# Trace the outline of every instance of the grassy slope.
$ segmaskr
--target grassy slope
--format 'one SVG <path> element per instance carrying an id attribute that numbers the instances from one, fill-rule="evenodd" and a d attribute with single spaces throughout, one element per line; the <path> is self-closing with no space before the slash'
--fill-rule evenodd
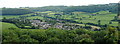
<path id="1" fill-rule="evenodd" d="M 0 19 L 3 19 L 1 18 L 6 17 L 7 19 L 12 18 L 18 18 L 20 16 L 18 15 L 3 15 L 5 16 L 0 16 Z"/>
<path id="2" fill-rule="evenodd" d="M 40 19 L 45 19 L 42 17 L 38 16 L 34 16 L 32 17 L 27 17 L 27 19 L 37 19 L 35 18 Z"/>
<path id="3" fill-rule="evenodd" d="M 109 22 L 115 18 L 113 17 L 117 15 L 118 14 L 109 13 L 111 14 L 107 14 L 101 15 L 103 14 L 94 16 L 88 14 L 84 14 L 74 15 L 63 15 L 62 18 L 65 19 L 70 19 L 78 22 L 89 23 L 93 23 L 97 24 L 99 19 L 100 21 L 101 19 L 101 25 L 108 24 L 109 24 Z M 117 26 L 117 22 L 111 22 L 114 23 L 109 25 L 116 26 Z M 74 19 L 71 17 L 77 18 L 79 19 L 75 19 Z M 81 21 L 80 18 L 81 18 L 83 19 Z M 91 16 L 91 18 L 88 17 Z M 82 17 L 84 17 L 86 18 L 82 18 Z M 96 19 L 95 20 L 95 18 L 96 18 Z"/>
<path id="4" fill-rule="evenodd" d="M 97 12 L 95 13 L 100 13 L 100 15 L 93 16 L 87 13 L 81 13 L 73 15 L 64 15 L 60 16 L 60 18 L 65 19 L 73 20 L 79 22 L 88 23 L 88 22 L 96 24 L 98 23 L 98 20 L 101 20 L 101 25 L 108 24 L 109 24 L 110 20 L 114 19 L 114 16 L 118 15 L 116 14 L 110 13 L 107 11 L 99 11 L 101 12 Z M 27 19 L 36 19 L 36 18 L 40 19 L 44 19 L 44 17 L 38 16 L 33 16 L 31 17 L 27 17 Z M 56 18 L 56 15 L 50 14 L 55 12 L 44 12 L 47 13 L 49 14 L 45 16 L 47 16 L 51 17 Z M 2 16 L 8 18 L 12 18 L 16 17 L 17 18 L 19 16 Z M 22 16 L 29 16 L 34 15 L 32 12 L 31 14 L 19 15 Z M 114 23 L 109 25 L 113 26 L 117 26 L 117 22 L 111 22 Z M 81 17 L 82 19 L 81 21 L 80 19 Z M 88 17 L 92 16 L 91 17 L 91 18 Z M 42 13 L 43 13 L 43 12 L 39 12 Z M 76 18 L 77 18 L 79 19 L 75 19 Z M 78 12 L 77 11 L 77 13 L 78 13 Z M 108 13 L 109 13 L 109 14 L 108 15 Z M 103 14 L 103 15 L 102 16 L 102 14 Z M 1 16 L 0 15 L 0 17 L 1 17 Z M 73 19 L 73 17 L 74 17 L 74 18 Z M 86 18 L 83 18 L 84 17 Z M 95 20 L 95 18 L 96 18 L 96 19 Z"/>
<path id="5" fill-rule="evenodd" d="M 19 27 L 17 27 L 13 24 L 10 23 L 0 22 L 0 27 L 2 27 L 2 29 L 7 29 L 11 27 L 17 28 Z"/>
<path id="6" fill-rule="evenodd" d="M 21 29 L 19 28 L 13 24 L 10 23 L 0 22 L 0 28 L 1 26 L 2 30 L 5 30 L 12 27 L 14 28 Z M 25 30 L 29 30 L 27 29 L 22 29 Z M 31 30 L 35 30 L 33 29 L 28 29 Z M 39 29 L 34 29 L 37 30 L 41 30 Z M 43 31 L 44 31 L 44 30 L 43 29 Z"/>

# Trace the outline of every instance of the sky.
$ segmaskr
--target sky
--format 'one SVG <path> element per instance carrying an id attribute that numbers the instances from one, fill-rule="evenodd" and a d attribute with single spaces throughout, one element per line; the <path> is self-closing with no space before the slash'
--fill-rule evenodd
<path id="1" fill-rule="evenodd" d="M 0 8 L 5 7 L 12 8 L 25 7 L 37 7 L 50 6 L 56 6 L 60 5 L 69 6 L 78 6 L 85 5 L 98 4 L 103 4 L 114 3 L 118 3 L 120 0 L 0 0 Z"/>

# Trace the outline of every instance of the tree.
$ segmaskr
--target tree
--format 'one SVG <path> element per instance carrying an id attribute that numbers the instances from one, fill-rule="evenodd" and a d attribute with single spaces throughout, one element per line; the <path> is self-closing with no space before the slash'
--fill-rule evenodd
<path id="1" fill-rule="evenodd" d="M 111 20 L 109 23 L 110 24 L 112 24 Z"/>
<path id="2" fill-rule="evenodd" d="M 94 42 L 95 41 L 91 39 L 90 35 L 86 34 L 81 34 L 83 35 L 78 35 L 75 39 L 76 42 L 79 42 L 83 44 L 88 44 L 89 43 L 90 44 Z"/>
<path id="3" fill-rule="evenodd" d="M 116 42 L 118 41 L 118 33 L 117 28 L 112 27 L 108 26 L 110 27 L 107 27 L 108 34 L 106 35 L 109 35 L 105 37 L 111 39 Z"/>
<path id="4" fill-rule="evenodd" d="M 33 42 L 39 42 L 39 41 L 32 38 L 28 35 L 22 35 L 18 38 L 20 38 L 21 42 L 28 42 L 26 43 Z"/>
<path id="5" fill-rule="evenodd" d="M 118 3 L 118 12 L 117 16 L 118 26 L 120 30 L 120 3 Z"/>
<path id="6" fill-rule="evenodd" d="M 9 30 L 7 29 L 2 31 L 5 33 L 2 33 L 3 43 L 8 42 L 14 43 L 15 42 L 20 42 L 20 40 L 18 36 L 15 32 L 14 30 Z"/>
<path id="7" fill-rule="evenodd" d="M 42 42 L 46 40 L 47 40 L 47 33 L 46 35 L 45 31 L 41 30 L 42 31 L 38 30 L 32 30 L 34 31 L 29 31 L 30 37 L 34 39 L 40 41 L 38 42 Z"/>
<path id="8" fill-rule="evenodd" d="M 101 25 L 101 20 L 98 20 L 98 25 Z"/>
<path id="9" fill-rule="evenodd" d="M 6 17 L 3 17 L 3 20 L 6 20 Z"/>
<path id="10" fill-rule="evenodd" d="M 7 29 L 14 30 L 17 28 L 11 27 Z"/>
<path id="11" fill-rule="evenodd" d="M 76 30 L 76 34 L 81 35 L 81 34 L 85 34 L 86 32 L 86 30 L 82 29 L 76 29 L 75 32 Z"/>
<path id="12" fill-rule="evenodd" d="M 82 20 L 82 18 L 79 19 Z"/>
<path id="13" fill-rule="evenodd" d="M 55 37 L 51 38 L 50 38 L 44 42 L 61 42 L 61 40 Z"/>

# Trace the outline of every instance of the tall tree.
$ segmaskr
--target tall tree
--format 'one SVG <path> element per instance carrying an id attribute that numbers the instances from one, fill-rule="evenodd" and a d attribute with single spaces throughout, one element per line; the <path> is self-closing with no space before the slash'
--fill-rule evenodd
<path id="1" fill-rule="evenodd" d="M 98 20 L 98 25 L 101 25 L 100 22 L 101 24 L 101 20 Z"/>
<path id="2" fill-rule="evenodd" d="M 118 15 L 117 15 L 118 17 L 117 21 L 118 19 L 118 25 L 120 30 L 120 1 L 118 4 Z"/>

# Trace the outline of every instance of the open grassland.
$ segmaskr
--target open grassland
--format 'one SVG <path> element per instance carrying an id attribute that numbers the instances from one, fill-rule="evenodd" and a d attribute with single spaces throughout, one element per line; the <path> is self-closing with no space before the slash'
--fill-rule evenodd
<path id="1" fill-rule="evenodd" d="M 30 16 L 34 14 L 32 13 L 28 14 L 20 15 L 0 15 L 0 19 L 2 19 L 4 16 L 6 19 L 15 18 L 19 18 L 21 16 Z"/>
<path id="2" fill-rule="evenodd" d="M 113 23 L 109 25 L 113 26 L 117 26 L 117 22 L 111 21 L 112 20 L 113 20 L 116 15 L 117 17 L 117 14 L 110 13 L 112 14 L 107 14 L 101 15 L 103 14 L 93 15 L 95 16 L 88 14 L 81 14 L 77 15 L 79 14 L 71 15 L 62 15 L 62 19 L 66 19 L 75 21 L 80 22 L 87 23 L 91 23 L 98 24 L 98 20 L 101 20 L 100 24 L 101 22 L 101 25 L 109 24 L 109 22 L 111 22 Z"/>
<path id="3" fill-rule="evenodd" d="M 34 16 L 30 17 L 27 17 L 27 19 L 44 19 L 44 17 L 38 16 Z"/>
<path id="4" fill-rule="evenodd" d="M 13 24 L 10 23 L 0 22 L 0 27 L 2 27 L 2 29 L 7 29 L 12 27 L 15 28 L 19 28 Z"/>
<path id="5" fill-rule="evenodd" d="M 1 19 L 4 17 L 6 17 L 6 19 L 13 18 L 18 18 L 20 16 L 18 15 L 2 15 L 1 17 L 0 15 Z"/>
<path id="6" fill-rule="evenodd" d="M 40 13 L 36 15 L 36 14 L 33 13 L 30 13 L 30 14 L 25 14 L 25 15 L 15 15 L 13 16 L 13 15 L 10 15 L 8 16 L 7 14 L 6 16 L 0 16 L 1 19 L 2 17 L 6 17 L 6 18 L 18 18 L 19 16 L 28 16 L 26 17 L 27 19 L 41 19 L 41 20 L 47 19 L 44 17 L 43 16 L 53 17 L 52 18 L 58 18 L 58 19 L 67 19 L 67 20 L 72 20 L 77 22 L 82 22 L 82 23 L 94 23 L 94 24 L 98 24 L 98 20 L 102 21 L 100 23 L 101 23 L 101 25 L 104 25 L 107 24 L 112 26 L 118 26 L 118 22 L 115 22 L 115 21 L 110 21 L 113 20 L 115 16 L 117 16 L 117 14 L 111 13 L 107 11 L 100 11 L 100 12 L 96 12 L 96 13 L 85 13 L 85 12 L 83 12 L 81 13 L 81 12 L 73 12 L 74 14 L 71 15 L 54 15 L 55 14 L 55 12 L 47 11 L 46 12 L 36 12 L 36 13 Z M 46 15 L 43 15 L 42 13 L 48 13 Z M 112 22 L 112 24 L 109 24 L 109 22 Z M 93 15 L 93 14 L 96 14 L 96 15 Z M 35 15 L 35 16 L 32 16 L 32 15 Z M 57 14 L 59 13 L 57 12 Z M 39 15 L 39 14 L 41 14 Z M 60 12 L 61 13 L 61 12 Z"/>
<path id="7" fill-rule="evenodd" d="M 6 29 L 10 28 L 14 28 L 19 29 L 18 27 L 11 23 L 0 22 L 0 28 L 1 26 L 3 30 Z M 25 30 L 29 30 L 27 29 L 22 29 Z M 33 29 L 28 29 L 31 30 L 35 30 Z"/>

